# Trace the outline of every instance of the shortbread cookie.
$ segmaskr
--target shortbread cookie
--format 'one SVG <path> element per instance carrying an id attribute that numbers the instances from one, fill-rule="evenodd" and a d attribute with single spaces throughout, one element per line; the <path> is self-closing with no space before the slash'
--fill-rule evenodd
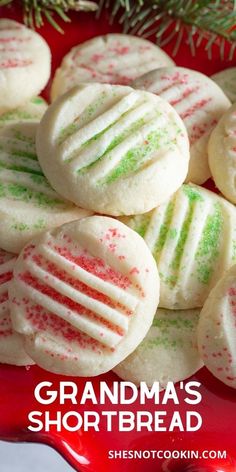
<path id="1" fill-rule="evenodd" d="M 232 67 L 221 71 L 213 75 L 211 78 L 213 80 L 218 84 L 228 98 L 233 104 L 236 100 L 236 67 Z"/>
<path id="2" fill-rule="evenodd" d="M 73 48 L 64 58 L 61 65 L 57 70 L 52 86 L 51 96 L 53 100 L 70 89 L 72 87 L 81 83 L 94 82 L 127 85 L 133 80 L 139 76 L 155 68 L 174 65 L 173 61 L 166 53 L 153 43 L 142 38 L 123 34 L 109 34 L 104 36 L 96 37 Z"/>
<path id="3" fill-rule="evenodd" d="M 28 102 L 20 107 L 13 110 L 8 111 L 0 115 L 0 128 L 5 125 L 10 124 L 22 122 L 30 122 L 34 121 L 39 122 L 46 110 L 48 105 L 44 99 L 40 97 L 34 97 Z"/>
<path id="4" fill-rule="evenodd" d="M 169 200 L 149 213 L 130 217 L 123 217 L 122 221 L 143 236 L 151 251 L 157 263 L 161 281 L 160 302 L 160 307 L 171 309 L 185 309 L 202 307 L 211 289 L 227 269 L 236 262 L 236 210 L 234 206 L 214 193 L 194 185 L 183 185 Z"/>
<path id="5" fill-rule="evenodd" d="M 198 353 L 197 344 L 197 329 L 199 317 L 199 310 L 188 310 L 178 311 L 158 309 L 154 318 L 152 326 L 144 339 L 134 352 L 115 368 L 113 371 L 123 379 L 138 384 L 145 381 L 150 388 L 157 380 L 160 384 L 161 388 L 165 388 L 168 382 L 176 382 L 187 379 L 203 366 L 203 364 Z"/>
<path id="6" fill-rule="evenodd" d="M 142 340 L 152 324 L 159 298 L 159 278 L 155 262 L 148 248 L 140 236 L 118 221 L 107 217 L 94 216 L 70 223 L 39 236 L 24 248 L 15 266 L 13 281 L 9 292 L 14 328 L 25 337 L 25 349 L 38 365 L 50 371 L 67 375 L 94 376 L 110 370 L 132 352 Z"/>
<path id="7" fill-rule="evenodd" d="M 46 42 L 39 34 L 19 23 L 8 19 L 0 19 L 0 114 L 6 110 L 15 108 L 23 104 L 41 92 L 45 86 L 50 76 L 51 64 L 51 55 L 50 50 Z"/>
<path id="8" fill-rule="evenodd" d="M 33 362 L 26 353 L 23 347 L 23 337 L 17 333 L 13 331 L 11 322 L 8 298 L 8 287 L 13 274 L 13 268 L 17 257 L 0 249 L 0 362 L 16 365 L 25 365 L 32 364 Z"/>
<path id="9" fill-rule="evenodd" d="M 183 182 L 187 174 L 189 159 L 189 145 L 186 130 L 179 116 L 169 104 L 158 97 L 147 92 L 134 90 L 125 86 L 102 84 L 91 84 L 75 87 L 49 107 L 40 124 L 37 136 L 37 150 L 40 163 L 44 172 L 54 189 L 69 200 L 82 207 L 110 215 L 134 214 L 147 211 L 166 200 Z"/>
<path id="10" fill-rule="evenodd" d="M 206 76 L 194 70 L 178 67 L 170 67 L 153 71 L 136 80 L 133 84 L 134 88 L 140 88 L 156 94 L 169 102 L 175 109 L 182 119 L 187 129 L 190 142 L 190 160 L 189 169 L 186 181 L 201 184 L 207 180 L 210 176 L 210 172 L 208 164 L 207 146 L 210 133 L 222 115 L 230 107 L 230 102 L 220 88 L 210 79 Z"/>
<path id="11" fill-rule="evenodd" d="M 209 159 L 209 164 L 214 181 L 217 187 L 227 199 L 236 204 L 236 104 L 234 104 L 222 117 L 210 136 L 208 149 Z"/>
<path id="12" fill-rule="evenodd" d="M 37 127 L 37 123 L 21 123 L 19 124 L 7 125 L 0 129 L 0 247 L 10 252 L 18 253 L 27 242 L 38 233 L 89 214 L 89 212 L 78 208 L 66 201 L 53 190 L 44 176 L 38 162 L 35 147 L 35 136 Z"/>
<path id="13" fill-rule="evenodd" d="M 200 316 L 198 331 L 198 345 L 199 351 L 206 366 L 212 373 L 216 377 L 229 386 L 236 388 L 236 296 L 236 265 L 234 265 L 220 280 L 211 292 L 203 307 Z"/>

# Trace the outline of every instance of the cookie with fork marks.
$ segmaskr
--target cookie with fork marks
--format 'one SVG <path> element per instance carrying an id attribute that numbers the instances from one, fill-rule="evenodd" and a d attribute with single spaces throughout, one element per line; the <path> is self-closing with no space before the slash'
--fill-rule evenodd
<path id="1" fill-rule="evenodd" d="M 19 253 L 23 246 L 33 237 L 39 233 L 72 220 L 86 216 L 91 213 L 81 209 L 66 201 L 53 190 L 44 176 L 38 161 L 35 146 L 35 137 L 38 124 L 36 122 L 28 123 L 15 123 L 7 125 L 0 129 L 0 246 L 7 251 L 15 253 Z"/>
<path id="2" fill-rule="evenodd" d="M 159 277 L 155 262 L 147 246 L 141 237 L 117 220 L 107 217 L 93 216 L 70 223 L 39 236 L 25 247 L 18 259 L 14 271 L 14 277 L 9 291 L 11 303 L 11 315 L 15 330 L 23 335 L 25 340 L 25 349 L 38 365 L 52 372 L 68 375 L 94 376 L 110 370 L 132 352 L 142 340 L 150 327 L 159 301 Z"/>
<path id="3" fill-rule="evenodd" d="M 61 65 L 57 70 L 52 84 L 51 95 L 53 101 L 60 95 L 64 93 L 74 86 L 83 83 L 94 82 L 124 85 L 128 85 L 137 77 L 155 68 L 174 65 L 172 59 L 161 49 L 156 45 L 149 41 L 139 37 L 123 34 L 110 34 L 103 36 L 99 36 L 73 47 L 71 51 L 64 57 Z"/>
<path id="4" fill-rule="evenodd" d="M 193 185 L 184 185 L 162 205 L 145 214 L 122 218 L 122 221 L 143 236 L 157 263 L 161 282 L 160 299 L 160 307 L 171 309 L 188 309 L 202 307 L 211 289 L 227 269 L 236 262 L 236 208 L 225 199 L 210 191 L 192 184 Z"/>
<path id="5" fill-rule="evenodd" d="M 151 72 L 137 79 L 132 85 L 136 88 L 140 88 L 156 94 L 169 102 L 175 109 L 182 119 L 187 129 L 190 142 L 190 160 L 188 173 L 186 181 L 201 184 L 205 182 L 211 175 L 208 163 L 208 154 L 207 147 L 210 133 L 222 116 L 230 106 L 230 102 L 219 86 L 206 76 L 194 70 L 178 67 L 165 67 Z"/>
<path id="6" fill-rule="evenodd" d="M 0 128 L 6 125 L 15 123 L 32 122 L 39 122 L 48 107 L 47 102 L 43 98 L 38 96 L 39 97 L 34 97 L 29 101 L 23 105 L 15 109 L 7 111 L 7 112 L 0 114 Z"/>
<path id="7" fill-rule="evenodd" d="M 78 205 L 96 212 L 113 216 L 135 214 L 148 211 L 168 198 L 181 184 L 186 178 L 189 160 L 189 142 L 184 124 L 174 109 L 165 101 L 153 94 L 143 91 L 138 91 L 126 86 L 103 84 L 79 85 L 61 97 L 49 107 L 40 124 L 37 135 L 37 147 L 38 157 L 43 170 L 53 188 L 66 198 Z"/>

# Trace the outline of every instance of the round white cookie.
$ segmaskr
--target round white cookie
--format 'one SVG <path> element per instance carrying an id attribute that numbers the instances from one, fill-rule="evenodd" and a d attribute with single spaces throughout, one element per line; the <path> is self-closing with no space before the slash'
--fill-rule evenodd
<path id="1" fill-rule="evenodd" d="M 144 339 L 137 349 L 113 370 L 119 376 L 123 379 L 138 384 L 145 381 L 150 388 L 154 382 L 159 381 L 161 389 L 165 388 L 168 382 L 178 382 L 186 379 L 192 375 L 203 366 L 202 362 L 199 355 L 197 345 L 197 329 L 199 317 L 199 310 L 188 310 L 178 311 L 158 309 L 154 318 L 152 326 Z"/>
<path id="2" fill-rule="evenodd" d="M 37 234 L 48 229 L 79 218 L 88 215 L 90 212 L 81 209 L 66 201 L 53 190 L 44 176 L 38 162 L 35 147 L 35 136 L 37 128 L 37 122 L 32 123 L 27 123 L 9 124 L 0 129 L 0 247 L 10 252 L 19 253 L 23 246 L 33 237 Z"/>
<path id="3" fill-rule="evenodd" d="M 30 122 L 34 121 L 39 122 L 46 110 L 48 106 L 45 100 L 41 97 L 33 97 L 30 101 L 23 105 L 13 110 L 8 111 L 0 115 L 0 128 L 8 124 L 23 122 Z"/>
<path id="4" fill-rule="evenodd" d="M 220 87 L 228 98 L 233 104 L 236 100 L 236 67 L 232 67 L 221 71 L 211 76 L 211 79 L 215 81 Z"/>
<path id="5" fill-rule="evenodd" d="M 236 104 L 234 104 L 222 117 L 213 131 L 210 137 L 208 148 L 209 160 L 209 164 L 214 181 L 217 187 L 227 199 L 236 204 Z"/>
<path id="6" fill-rule="evenodd" d="M 141 237 L 120 222 L 111 218 L 99 216 L 92 216 L 63 226 L 43 234 L 26 246 L 19 257 L 14 270 L 14 278 L 10 288 L 11 312 L 14 328 L 25 337 L 25 349 L 38 365 L 52 372 L 68 375 L 95 376 L 111 369 L 131 353 L 143 339 L 151 326 L 159 299 L 159 277 L 155 262 L 148 248 Z"/>
<path id="7" fill-rule="evenodd" d="M 216 377 L 229 386 L 236 388 L 236 296 L 236 265 L 233 265 L 224 275 L 213 289 L 206 301 L 200 314 L 200 318 L 198 330 L 198 345 L 199 351 L 206 366 L 212 373 Z"/>
<path id="8" fill-rule="evenodd" d="M 198 184 L 202 184 L 211 176 L 208 164 L 208 159 L 207 146 L 210 133 L 215 126 L 222 115 L 230 107 L 230 102 L 220 88 L 210 79 L 206 76 L 194 70 L 178 67 L 169 67 L 153 71 L 137 79 L 132 85 L 135 88 L 143 89 L 156 94 L 169 102 L 175 109 L 182 119 L 186 127 L 188 133 L 190 144 L 190 160 L 188 174 L 186 180 Z"/>
<path id="9" fill-rule="evenodd" d="M 134 214 L 147 211 L 166 200 L 181 184 L 185 180 L 189 161 L 189 143 L 185 127 L 175 110 L 168 103 L 156 96 L 144 91 L 138 91 L 126 86 L 103 84 L 89 84 L 76 87 L 60 98 L 49 107 L 40 124 L 37 136 L 37 147 L 38 157 L 43 170 L 53 188 L 66 198 L 79 206 L 110 215 Z"/>
<path id="10" fill-rule="evenodd" d="M 160 307 L 171 309 L 186 309 L 202 307 L 211 289 L 227 269 L 236 262 L 236 208 L 223 198 L 212 192 L 201 187 L 193 185 L 183 185 L 176 193 L 163 204 L 146 214 L 129 217 L 123 217 L 122 221 L 127 224 L 144 238 L 152 253 L 157 263 L 161 282 L 160 299 Z"/>
<path id="11" fill-rule="evenodd" d="M 41 92 L 47 83 L 50 76 L 51 68 L 51 55 L 49 47 L 44 39 L 34 31 L 17 22 L 7 19 L 0 19 L 0 114 L 6 110 L 15 108 L 23 104 Z"/>
<path id="12" fill-rule="evenodd" d="M 8 296 L 8 287 L 13 275 L 13 268 L 17 257 L 0 249 L 0 362 L 16 365 L 28 365 L 33 363 L 33 362 L 26 353 L 23 347 L 23 337 L 17 333 L 13 331 L 10 315 Z"/>
<path id="13" fill-rule="evenodd" d="M 96 37 L 74 47 L 64 58 L 60 67 L 57 69 L 54 80 L 52 85 L 51 96 L 53 100 L 70 89 L 72 87 L 81 83 L 95 82 L 116 84 L 123 85 L 129 85 L 132 80 L 145 73 L 155 68 L 166 66 L 174 65 L 172 59 L 161 49 L 151 42 L 139 37 L 123 34 L 108 34 L 108 35 Z"/>

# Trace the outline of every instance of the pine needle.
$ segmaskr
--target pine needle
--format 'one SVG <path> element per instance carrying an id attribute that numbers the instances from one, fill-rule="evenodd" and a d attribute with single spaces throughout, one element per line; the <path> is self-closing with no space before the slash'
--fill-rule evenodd
<path id="1" fill-rule="evenodd" d="M 59 33 L 63 33 L 63 29 L 59 26 L 54 16 L 61 18 L 64 22 L 69 22 L 70 18 L 67 16 L 67 12 L 71 10 L 78 11 L 80 10 L 85 11 L 95 11 L 99 8 L 97 2 L 92 1 L 78 0 L 21 0 L 23 12 L 24 21 L 26 25 L 32 28 L 36 27 L 39 28 L 44 25 L 44 17 Z M 10 4 L 16 3 L 16 0 L 0 0 L 0 7 Z"/>
<path id="2" fill-rule="evenodd" d="M 42 26 L 45 18 L 58 32 L 63 33 L 62 29 L 57 22 L 57 17 L 66 22 L 70 21 L 67 13 L 72 10 L 97 11 L 96 18 L 98 18 L 104 9 L 109 9 L 111 24 L 116 18 L 123 26 L 124 32 L 149 37 L 154 33 L 157 43 L 163 46 L 174 41 L 173 54 L 177 54 L 183 40 L 187 42 L 193 55 L 205 40 L 205 48 L 209 58 L 212 53 L 212 47 L 216 45 L 219 49 L 220 57 L 225 58 L 227 48 L 226 43 L 230 44 L 229 60 L 232 60 L 236 47 L 236 0 L 99 0 L 95 1 L 75 0 L 21 0 L 25 23 L 32 28 Z M 10 5 L 18 0 L 0 0 L 0 6 Z"/>
<path id="3" fill-rule="evenodd" d="M 116 16 L 122 15 L 125 22 L 125 31 L 148 37 L 152 34 L 156 35 L 157 44 L 166 45 L 175 38 L 175 42 L 172 54 L 176 55 L 184 37 L 194 56 L 196 50 L 201 44 L 203 39 L 207 40 L 206 50 L 210 58 L 213 45 L 218 45 L 221 58 L 224 58 L 226 49 L 225 45 L 227 41 L 231 46 L 229 58 L 233 57 L 236 45 L 236 0 L 163 0 L 141 1 L 130 0 L 128 10 L 123 0 L 116 0 Z M 112 0 L 107 0 L 111 10 L 114 3 Z M 132 11 L 132 17 L 128 16 L 131 9 Z"/>

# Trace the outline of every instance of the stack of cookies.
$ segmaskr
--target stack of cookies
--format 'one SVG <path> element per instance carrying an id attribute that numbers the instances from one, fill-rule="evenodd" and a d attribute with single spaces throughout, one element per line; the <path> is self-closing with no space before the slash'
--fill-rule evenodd
<path id="1" fill-rule="evenodd" d="M 149 41 L 131 36 L 115 34 L 95 38 L 73 48 L 64 59 L 53 80 L 51 92 L 52 104 L 48 105 L 39 96 L 50 76 L 51 53 L 44 40 L 36 33 L 13 21 L 2 19 L 0 27 L 0 175 L 0 361 L 18 365 L 37 364 L 47 370 L 64 375 L 95 376 L 113 369 L 121 378 L 138 384 L 143 381 L 150 385 L 157 380 L 164 389 L 169 381 L 176 382 L 188 378 L 205 364 L 213 374 L 228 385 L 236 388 L 236 300 L 236 177 L 236 109 L 216 82 L 196 71 L 177 67 L 166 53 Z M 211 175 L 223 196 L 219 196 L 201 186 Z"/>

